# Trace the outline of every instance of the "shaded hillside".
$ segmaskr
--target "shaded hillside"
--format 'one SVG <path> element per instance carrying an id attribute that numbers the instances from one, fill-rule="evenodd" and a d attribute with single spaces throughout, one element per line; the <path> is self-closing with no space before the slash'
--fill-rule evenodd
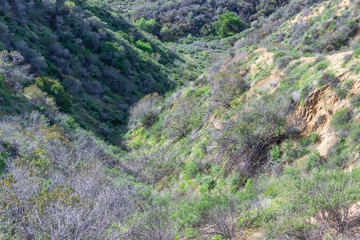
<path id="1" fill-rule="evenodd" d="M 37 76 L 46 76 L 57 79 L 65 89 L 67 94 L 63 100 L 55 99 L 62 111 L 71 113 L 82 126 L 89 128 L 110 139 L 123 130 L 129 105 L 145 94 L 156 91 L 162 93 L 166 92 L 178 83 L 184 74 L 178 67 L 182 61 L 180 57 L 163 47 L 160 42 L 145 36 L 120 15 L 109 12 L 87 1 L 57 1 L 53 3 L 48 1 L 5 1 L 0 2 L 0 48 L 9 51 L 18 51 L 25 57 L 25 61 L 31 65 L 31 71 Z"/>
<path id="2" fill-rule="evenodd" d="M 245 23 L 250 23 L 261 19 L 273 13 L 278 7 L 286 5 L 289 1 L 268 1 L 266 0 L 252 1 L 245 0 L 241 1 L 217 1 L 213 0 L 209 1 L 199 0 L 173 1 L 164 0 L 149 2 L 139 0 L 135 1 L 112 1 L 111 6 L 116 9 L 125 13 L 135 21 L 139 20 L 143 17 L 147 20 L 153 19 L 151 32 L 164 40 L 174 40 L 185 37 L 189 34 L 197 36 L 203 36 L 216 33 L 213 24 L 219 17 L 219 16 L 228 12 L 234 12 Z M 241 31 L 240 27 L 237 32 Z"/>

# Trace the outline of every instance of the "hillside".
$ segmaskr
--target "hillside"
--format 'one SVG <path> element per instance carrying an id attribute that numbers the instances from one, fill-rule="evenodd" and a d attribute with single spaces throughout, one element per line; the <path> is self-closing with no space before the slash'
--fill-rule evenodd
<path id="1" fill-rule="evenodd" d="M 236 1 L 232 0 L 224 1 L 187 0 L 183 1 L 175 1 L 161 0 L 148 2 L 143 0 L 137 0 L 135 1 L 112 1 L 110 6 L 122 12 L 130 18 L 140 24 L 146 20 L 153 26 L 148 30 L 155 35 L 159 36 L 162 40 L 169 41 L 177 40 L 191 34 L 195 36 L 206 36 L 216 33 L 216 28 L 214 24 L 219 18 L 223 14 L 231 12 L 240 17 L 242 23 L 234 30 L 234 34 L 248 28 L 251 22 L 259 21 L 263 18 L 268 16 L 275 12 L 277 8 L 285 5 L 290 2 L 286 0 L 272 1 L 265 0 L 253 1 L 246 0 Z"/>
<path id="2" fill-rule="evenodd" d="M 165 93 L 185 79 L 190 79 L 194 76 L 191 70 L 183 71 L 182 66 L 184 61 L 181 56 L 169 50 L 158 41 L 150 36 L 146 36 L 119 14 L 106 10 L 88 1 L 11 1 L 5 0 L 0 2 L 0 33 L 0 49 L 20 52 L 25 59 L 25 63 L 30 64 L 32 73 L 36 76 L 49 77 L 58 81 L 63 87 L 66 93 L 62 96 L 56 96 L 56 102 L 63 112 L 69 113 L 84 127 L 97 132 L 101 136 L 111 140 L 116 140 L 117 134 L 125 132 L 124 126 L 127 121 L 127 113 L 129 106 L 148 93 L 155 92 Z"/>
<path id="3" fill-rule="evenodd" d="M 1 4 L 0 28 L 8 34 L 1 35 L 0 70 L 0 206 L 0 239 L 122 239 L 126 240 L 245 239 L 316 240 L 335 239 L 354 240 L 360 238 L 360 167 L 360 34 L 360 2 L 356 0 L 251 1 L 251 11 L 244 8 L 245 1 L 153 1 L 145 5 L 143 1 L 90 1 L 27 2 L 27 8 L 20 0 Z M 221 36 L 216 32 L 200 33 L 200 16 L 209 22 L 219 21 L 224 28 Z M 155 30 L 143 29 L 153 18 L 160 24 L 156 29 L 168 27 L 172 39 L 165 39 Z M 125 83 L 104 74 L 103 70 L 110 67 L 117 70 Z M 83 34 L 99 34 L 98 46 L 88 45 Z M 47 41 L 61 47 L 69 56 L 54 58 L 55 51 Z M 43 70 L 27 52 L 38 53 L 46 64 Z M 247 26 L 234 32 L 232 28 L 239 19 Z M 91 60 L 103 74 L 92 75 Z M 171 20 L 161 19 L 175 11 L 181 13 Z M 63 39 L 64 28 L 73 33 L 67 40 Z M 146 46 L 137 42 L 149 43 L 153 53 L 146 52 Z M 118 117 L 120 110 L 122 118 L 115 123 L 113 113 Z M 132 85 L 131 91 L 117 88 Z M 63 18 L 54 24 L 48 19 Z M 80 64 L 87 75 L 81 76 Z M 14 39 L 21 39 L 22 44 L 15 44 Z M 109 47 L 106 58 L 102 52 Z M 97 86 L 105 92 L 96 93 Z M 44 32 L 49 34 L 43 43 Z M 56 30 L 60 25 L 64 27 L 60 32 Z M 79 19 L 83 25 L 78 29 Z"/>

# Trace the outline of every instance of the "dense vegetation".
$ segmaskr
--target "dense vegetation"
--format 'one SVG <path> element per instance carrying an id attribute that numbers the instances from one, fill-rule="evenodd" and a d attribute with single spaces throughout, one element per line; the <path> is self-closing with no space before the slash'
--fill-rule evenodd
<path id="1" fill-rule="evenodd" d="M 214 23 L 224 15 L 228 15 L 228 11 L 239 17 L 239 20 L 248 23 L 259 20 L 273 13 L 278 7 L 286 5 L 289 1 L 285 0 L 278 0 L 274 1 L 262 0 L 257 1 L 243 0 L 239 1 L 231 0 L 226 1 L 218 0 L 186 0 L 181 2 L 164 0 L 150 2 L 142 0 L 134 1 L 112 1 L 112 6 L 121 11 L 138 23 L 144 22 L 145 19 L 150 26 L 147 30 L 151 33 L 158 36 L 162 39 L 167 41 L 176 40 L 180 38 L 185 37 L 189 34 L 196 36 L 204 36 L 212 34 L 223 35 L 218 32 Z M 244 24 L 241 28 L 236 29 L 239 33 L 245 26 Z"/>
<path id="2" fill-rule="evenodd" d="M 186 78 L 187 73 L 179 69 L 180 64 L 183 60 L 175 53 L 163 47 L 161 43 L 151 37 L 145 36 L 119 14 L 106 11 L 90 2 L 81 1 L 21 1 L 3 0 L 0 4 L 0 33 L 0 49 L 20 52 L 25 59 L 26 63 L 30 64 L 32 73 L 58 80 L 67 92 L 65 96 L 58 96 L 56 101 L 61 110 L 72 114 L 77 121 L 84 127 L 89 128 L 106 138 L 114 140 L 117 134 L 124 131 L 123 127 L 127 120 L 126 113 L 131 105 L 144 95 L 155 91 L 164 93 Z M 46 87 L 45 92 L 51 94 Z"/>
<path id="3" fill-rule="evenodd" d="M 26 1 L 3 0 L 0 6 L 0 239 L 122 239 L 126 240 L 233 239 L 281 239 L 288 240 L 359 239 L 360 167 L 360 92 L 359 1 L 322 0 L 256 1 L 153 1 L 146 4 L 141 0 L 117 1 L 82 0 L 64 1 Z"/>

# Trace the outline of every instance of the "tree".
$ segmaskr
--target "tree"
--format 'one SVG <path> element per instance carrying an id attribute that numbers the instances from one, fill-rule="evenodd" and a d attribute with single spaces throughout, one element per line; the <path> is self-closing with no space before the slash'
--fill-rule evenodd
<path id="1" fill-rule="evenodd" d="M 70 111 L 71 107 L 71 95 L 65 91 L 62 85 L 56 80 L 45 77 L 40 77 L 35 79 L 35 85 L 41 89 L 43 91 L 54 97 L 56 102 L 60 108 L 64 111 Z"/>
<path id="2" fill-rule="evenodd" d="M 141 49 L 141 50 L 151 53 L 153 53 L 153 49 L 151 45 L 147 42 L 144 42 L 140 40 L 138 40 L 135 44 L 137 48 Z"/>
<path id="3" fill-rule="evenodd" d="M 232 35 L 236 33 L 240 32 L 246 28 L 246 26 L 237 15 L 233 12 L 228 12 L 218 16 L 219 20 L 214 22 L 213 23 L 213 27 L 218 35 L 222 37 L 224 37 Z"/>
<path id="4" fill-rule="evenodd" d="M 139 29 L 153 34 L 158 26 L 158 24 L 155 19 L 146 20 L 143 16 L 142 18 L 136 21 L 135 24 L 135 25 L 139 27 Z"/>

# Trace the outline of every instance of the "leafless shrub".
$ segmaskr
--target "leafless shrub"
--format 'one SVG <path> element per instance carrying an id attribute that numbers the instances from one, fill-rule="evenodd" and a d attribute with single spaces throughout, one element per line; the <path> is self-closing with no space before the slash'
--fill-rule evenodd
<path id="1" fill-rule="evenodd" d="M 174 139 L 174 138 L 179 139 L 184 138 L 190 131 L 192 127 L 196 127 L 198 120 L 201 120 L 201 110 L 195 97 L 191 96 L 182 96 L 174 102 L 172 108 L 169 112 L 165 117 L 163 122 L 164 132 L 168 137 Z"/>
<path id="2" fill-rule="evenodd" d="M 284 216 L 279 216 L 277 220 L 277 224 L 280 230 L 279 239 L 309 239 L 320 240 L 329 238 L 334 239 L 350 239 L 359 234 L 358 228 L 360 219 L 358 215 L 358 205 L 356 201 L 358 200 L 358 190 L 357 183 L 359 180 L 359 171 L 355 170 L 351 172 L 346 173 L 341 170 L 324 170 L 312 174 L 304 181 L 299 184 L 299 195 L 291 210 Z"/>
<path id="3" fill-rule="evenodd" d="M 137 204 L 132 200 L 138 198 L 124 175 L 120 183 L 115 184 L 111 176 L 105 172 L 104 164 L 111 158 L 105 149 L 94 136 L 79 129 L 67 136 L 62 133 L 62 129 L 55 125 L 49 126 L 47 118 L 35 112 L 29 115 L 0 121 L 0 143 L 5 147 L 0 147 L 1 151 L 6 151 L 6 172 L 0 181 L 0 202 L 3 207 L 0 209 L 1 227 L 8 229 L 3 233 L 23 239 L 38 239 L 46 237 L 52 239 L 115 239 L 120 235 L 121 227 L 113 227 L 126 222 L 138 208 Z"/>
<path id="4" fill-rule="evenodd" d="M 271 99 L 267 96 L 264 97 L 247 103 L 244 107 L 242 111 L 238 113 L 238 117 L 236 121 L 230 122 L 222 132 L 222 134 L 219 138 L 215 140 L 216 146 L 223 154 L 229 156 L 231 164 L 242 162 L 240 165 L 242 170 L 248 173 L 254 170 L 263 162 L 267 160 L 267 151 L 268 147 L 275 143 L 276 143 L 289 134 L 290 126 L 286 120 L 286 117 L 291 110 L 290 101 L 285 98 Z"/>
<path id="5" fill-rule="evenodd" d="M 160 108 L 159 104 L 163 101 L 163 97 L 159 96 L 158 93 L 154 93 L 148 95 L 143 98 L 130 109 L 130 114 L 129 127 L 132 128 L 139 126 L 139 124 L 144 125 L 142 126 L 148 127 L 152 125 L 156 120 L 160 112 Z"/>
<path id="6" fill-rule="evenodd" d="M 217 105 L 222 106 L 226 108 L 231 108 L 231 102 L 235 97 L 244 92 L 250 87 L 241 74 L 230 73 L 224 72 L 220 72 L 212 78 L 210 83 L 211 89 L 211 100 Z"/>
<path id="7" fill-rule="evenodd" d="M 28 72 L 30 68 L 30 66 L 24 64 L 24 58 L 20 53 L 16 52 L 11 52 L 4 51 L 0 52 L 0 74 L 3 74 L 5 77 L 5 81 L 10 85 L 8 86 L 12 87 L 16 89 L 19 89 L 21 84 L 31 79 L 32 77 Z"/>
<path id="8" fill-rule="evenodd" d="M 129 158 L 126 165 L 123 165 L 124 169 L 133 175 L 141 181 L 153 186 L 161 180 L 165 176 L 170 174 L 178 168 L 181 162 L 179 158 L 173 156 L 176 155 L 170 147 L 166 146 L 158 149 L 143 149 L 139 152 Z"/>
<path id="9" fill-rule="evenodd" d="M 222 205 L 217 204 L 206 213 L 205 217 L 208 227 L 204 229 L 203 236 L 210 237 L 220 235 L 227 239 L 232 239 L 246 233 L 243 231 L 252 224 L 256 216 L 256 210 L 252 210 L 246 203 L 242 203 L 238 200 L 231 197 Z"/>
<path id="10" fill-rule="evenodd" d="M 123 239 L 135 240 L 139 239 L 150 240 L 172 240 L 175 235 L 175 231 L 171 223 L 168 209 L 159 207 L 153 207 L 150 211 L 146 212 L 142 218 L 135 224 L 133 226 L 130 230 L 123 235 Z"/>

